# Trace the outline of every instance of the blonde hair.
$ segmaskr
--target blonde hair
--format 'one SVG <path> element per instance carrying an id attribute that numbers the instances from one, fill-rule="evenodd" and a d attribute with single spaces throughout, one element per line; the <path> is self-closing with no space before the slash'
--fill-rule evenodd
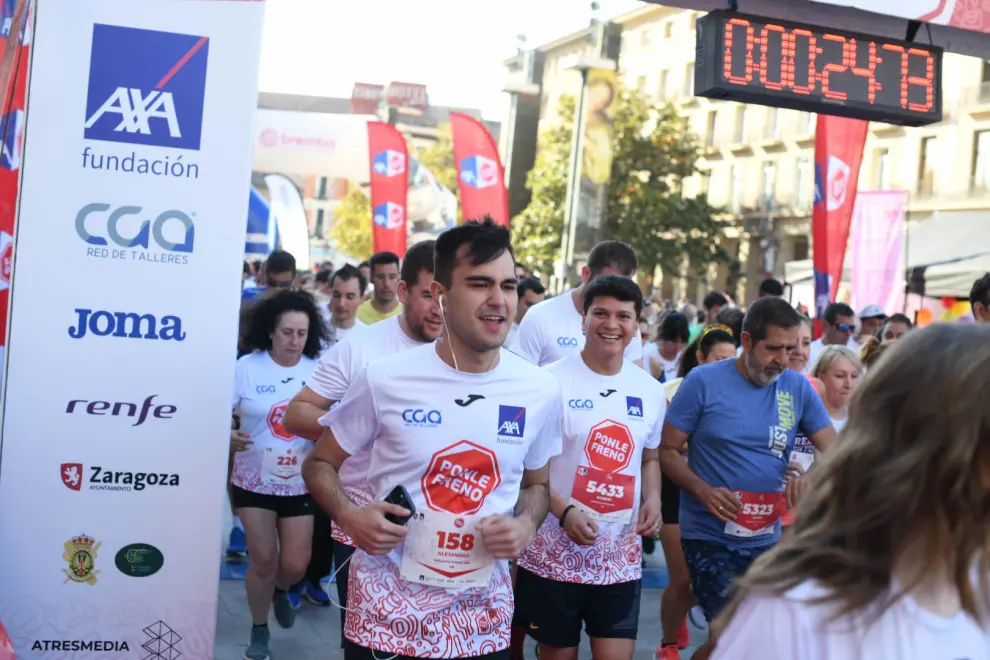
<path id="1" fill-rule="evenodd" d="M 865 368 L 869 368 L 873 366 L 886 351 L 886 350 L 896 342 L 891 340 L 880 342 L 882 341 L 873 336 L 868 336 L 860 347 L 860 360 Z"/>
<path id="2" fill-rule="evenodd" d="M 874 617 L 942 569 L 959 596 L 962 609 L 978 620 L 985 620 L 990 608 L 990 407 L 985 402 L 990 386 L 990 325 L 937 324 L 910 333 L 890 348 L 856 393 L 842 440 L 816 464 L 809 493 L 800 504 L 790 533 L 774 548 L 762 555 L 736 584 L 737 591 L 715 629 L 716 635 L 729 623 L 743 600 L 754 592 L 782 595 L 807 580 L 823 586 L 826 595 L 813 602 L 834 605 L 834 618 L 856 613 Z M 914 572 L 894 575 L 895 567 L 911 549 L 919 552 L 918 565 L 903 567 Z"/>
<path id="3" fill-rule="evenodd" d="M 827 345 L 817 357 L 808 373 L 817 378 L 821 378 L 821 374 L 827 371 L 832 364 L 840 357 L 847 359 L 856 369 L 862 372 L 862 364 L 855 352 L 843 345 Z"/>

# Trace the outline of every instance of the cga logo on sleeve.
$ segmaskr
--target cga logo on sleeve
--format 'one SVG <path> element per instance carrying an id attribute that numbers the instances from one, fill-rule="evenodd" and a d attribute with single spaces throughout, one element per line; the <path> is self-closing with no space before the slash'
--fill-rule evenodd
<path id="1" fill-rule="evenodd" d="M 526 409 L 523 407 L 519 407 L 504 405 L 499 405 L 498 429 L 497 434 L 500 438 L 511 438 L 520 440 L 524 437 L 526 418 Z"/>
<path id="2" fill-rule="evenodd" d="M 86 139 L 196 150 L 200 148 L 209 43 L 208 37 L 101 24 L 94 24 L 93 31 L 84 134 Z"/>
<path id="3" fill-rule="evenodd" d="M 638 418 L 644 418 L 642 398 L 636 397 L 626 396 L 627 405 L 627 412 L 629 417 Z"/>

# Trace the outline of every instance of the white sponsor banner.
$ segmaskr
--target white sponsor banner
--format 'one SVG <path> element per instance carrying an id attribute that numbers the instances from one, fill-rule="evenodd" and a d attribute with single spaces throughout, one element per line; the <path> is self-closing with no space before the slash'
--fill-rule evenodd
<path id="1" fill-rule="evenodd" d="M 0 470 L 0 614 L 20 658 L 177 658 L 203 660 L 213 657 L 220 543 L 244 235 L 251 161 L 251 127 L 256 99 L 263 3 L 189 0 L 38 0 L 16 242 Z"/>
<path id="2" fill-rule="evenodd" d="M 365 115 L 354 115 L 260 109 L 255 112 L 253 166 L 254 171 L 270 173 L 305 174 L 344 178 L 356 183 L 364 183 L 370 180 L 370 168 L 366 125 L 370 121 L 378 121 L 377 117 Z"/>
<path id="3" fill-rule="evenodd" d="M 310 270 L 309 240 L 307 216 L 299 190 L 289 178 L 280 174 L 265 175 L 265 182 L 270 194 L 271 214 L 275 216 L 278 228 L 281 247 L 295 257 L 297 269 L 303 271 Z"/>

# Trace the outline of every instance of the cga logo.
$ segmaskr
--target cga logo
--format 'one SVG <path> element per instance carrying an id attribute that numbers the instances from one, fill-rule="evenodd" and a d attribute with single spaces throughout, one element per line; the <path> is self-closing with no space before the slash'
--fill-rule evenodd
<path id="1" fill-rule="evenodd" d="M 593 401 L 589 399 L 572 399 L 568 401 L 568 406 L 570 409 L 581 410 L 592 410 L 594 406 L 593 405 Z"/>
<path id="2" fill-rule="evenodd" d="M 395 229 L 404 225 L 405 221 L 405 207 L 391 202 L 379 205 L 374 208 L 373 219 L 375 225 L 385 229 Z"/>
<path id="3" fill-rule="evenodd" d="M 120 549 L 115 556 L 115 565 L 120 572 L 129 577 L 141 578 L 150 576 L 156 573 L 164 566 L 164 556 L 159 549 L 151 545 L 143 543 L 134 543 Z"/>
<path id="4" fill-rule="evenodd" d="M 578 347 L 578 342 L 577 338 L 571 337 L 558 337 L 557 342 L 558 346 L 565 347 L 571 347 L 575 348 Z"/>
<path id="5" fill-rule="evenodd" d="M 24 119 L 24 110 L 15 110 L 0 117 L 0 134 L 3 138 L 2 151 L 0 155 L 0 167 L 13 171 L 19 170 L 23 153 Z"/>
<path id="6" fill-rule="evenodd" d="M 200 148 L 209 44 L 208 37 L 101 24 L 95 24 L 93 29 L 84 135 L 86 139 L 196 150 Z"/>
<path id="7" fill-rule="evenodd" d="M 442 423 L 442 417 L 441 412 L 437 410 L 411 409 L 405 409 L 402 414 L 402 418 L 406 426 L 410 426 L 426 428 L 434 428 L 438 426 Z"/>
<path id="8" fill-rule="evenodd" d="M 102 214 L 110 210 L 111 205 L 103 203 L 92 203 L 84 206 L 77 214 L 75 222 L 76 233 L 86 243 L 96 246 L 108 246 L 108 239 L 116 246 L 123 248 L 143 248 L 148 251 L 152 238 L 154 242 L 154 249 L 170 252 L 191 253 L 193 249 L 195 229 L 194 224 L 190 216 L 180 210 L 167 210 L 160 213 L 152 220 L 149 216 L 142 219 L 136 233 L 126 237 L 122 232 L 120 225 L 122 221 L 133 229 L 135 225 L 134 218 L 143 211 L 141 206 L 120 206 L 104 217 Z M 91 250 L 94 256 L 109 256 L 108 251 L 104 249 L 101 254 L 97 251 Z M 147 260 L 146 255 L 141 255 L 138 260 Z M 88 219 L 92 232 L 86 228 Z M 166 236 L 166 229 L 173 240 Z"/>
<path id="9" fill-rule="evenodd" d="M 406 159 L 405 154 L 395 151 L 387 150 L 374 155 L 372 163 L 372 167 L 375 172 L 386 177 L 392 177 L 406 172 Z"/>
<path id="10" fill-rule="evenodd" d="M 460 178 L 463 183 L 477 189 L 483 189 L 495 186 L 498 182 L 498 165 L 495 161 L 479 155 L 475 155 L 461 160 L 460 165 Z"/>
<path id="11" fill-rule="evenodd" d="M 510 444 L 520 444 L 525 433 L 526 411 L 525 407 L 520 407 L 500 405 L 499 410 L 498 427 L 497 434 L 500 439 L 510 438 L 519 440 L 519 442 Z"/>
<path id="12" fill-rule="evenodd" d="M 185 341 L 186 333 L 182 330 L 181 319 L 173 315 L 162 316 L 160 324 L 154 315 L 96 310 L 76 308 L 77 320 L 68 329 L 69 336 L 74 339 L 81 339 L 89 333 L 99 337 L 110 336 L 154 340 Z"/>
<path id="13" fill-rule="evenodd" d="M 643 408 L 642 399 L 638 397 L 634 397 L 626 396 L 627 406 L 627 412 L 630 417 L 639 418 L 644 418 Z"/>

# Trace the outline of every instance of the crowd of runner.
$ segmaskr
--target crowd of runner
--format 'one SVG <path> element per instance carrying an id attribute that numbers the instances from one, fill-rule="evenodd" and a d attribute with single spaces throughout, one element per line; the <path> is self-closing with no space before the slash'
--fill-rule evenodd
<path id="1" fill-rule="evenodd" d="M 784 299 L 785 286 L 768 278 L 745 311 L 723 292 L 710 292 L 699 308 L 646 299 L 634 280 L 638 260 L 632 246 L 608 240 L 591 249 L 578 286 L 555 297 L 516 260 L 507 229 L 487 221 L 464 223 L 402 254 L 377 253 L 366 263 L 299 275 L 291 255 L 277 250 L 257 269 L 245 266 L 244 302 L 233 398 L 229 492 L 234 521 L 227 555 L 247 560 L 246 589 L 252 622 L 245 659 L 270 658 L 269 611 L 280 627 L 292 627 L 301 601 L 339 608 L 345 659 L 447 658 L 522 659 L 526 637 L 535 640 L 541 660 L 576 660 L 583 629 L 595 660 L 632 660 L 639 627 L 644 546 L 659 540 L 670 578 L 660 602 L 641 605 L 659 611 L 663 636 L 656 660 L 675 660 L 689 644 L 688 618 L 710 631 L 694 660 L 824 660 L 833 658 L 987 660 L 990 654 L 990 411 L 990 324 L 939 325 L 914 331 L 908 316 L 833 302 L 815 323 Z M 970 299 L 974 320 L 990 322 L 989 273 L 974 284 Z"/>

